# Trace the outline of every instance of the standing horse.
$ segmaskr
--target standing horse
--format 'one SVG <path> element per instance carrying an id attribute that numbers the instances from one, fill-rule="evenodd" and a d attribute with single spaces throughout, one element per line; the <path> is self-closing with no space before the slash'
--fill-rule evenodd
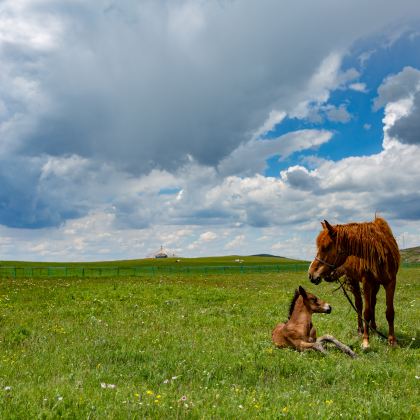
<path id="1" fill-rule="evenodd" d="M 356 357 L 355 353 L 348 347 L 340 342 L 330 335 L 325 335 L 317 339 L 316 336 L 316 330 L 312 323 L 312 313 L 330 313 L 332 308 L 329 304 L 323 301 L 312 294 L 307 292 L 299 285 L 299 289 L 296 290 L 289 309 L 289 318 L 287 322 L 278 324 L 272 332 L 272 339 L 275 345 L 280 348 L 291 347 L 301 351 L 310 349 L 318 351 L 322 353 L 326 353 L 322 343 L 327 342 L 331 342 L 337 346 L 340 350 L 352 357 Z"/>
<path id="2" fill-rule="evenodd" d="M 363 324 L 363 302 L 361 294 L 360 283 L 363 284 L 363 280 L 359 281 L 360 272 L 364 275 L 363 270 L 360 270 L 360 259 L 353 256 L 347 258 L 344 264 L 336 269 L 328 276 L 324 278 L 325 281 L 330 282 L 334 282 L 339 281 L 340 278 L 344 276 L 344 281 L 340 284 L 354 295 L 354 302 L 357 313 L 358 329 L 358 333 L 362 334 L 364 329 Z M 372 297 L 371 307 L 372 309 L 372 316 L 370 324 L 371 327 L 376 329 L 375 316 L 376 292 Z M 379 283 L 377 283 L 378 287 Z"/>
<path id="3" fill-rule="evenodd" d="M 317 254 L 308 271 L 309 278 L 313 284 L 319 284 L 323 278 L 327 278 L 343 265 L 349 257 L 357 257 L 352 268 L 353 274 L 363 284 L 365 305 L 364 312 L 364 329 L 362 346 L 366 349 L 369 345 L 369 323 L 374 321 L 374 309 L 376 302 L 376 295 L 381 284 L 385 287 L 386 299 L 386 316 L 389 328 L 388 333 L 388 341 L 390 345 L 396 345 L 394 330 L 394 306 L 393 302 L 396 284 L 396 276 L 399 266 L 400 256 L 398 246 L 390 228 L 384 219 L 377 217 L 373 222 L 353 223 L 332 226 L 326 220 L 322 223 L 323 229 L 318 236 L 316 241 L 317 247 Z"/>

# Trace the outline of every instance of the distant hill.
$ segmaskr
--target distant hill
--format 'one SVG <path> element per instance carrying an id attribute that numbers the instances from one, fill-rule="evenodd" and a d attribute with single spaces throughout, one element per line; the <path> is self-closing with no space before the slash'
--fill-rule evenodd
<path id="1" fill-rule="evenodd" d="M 418 247 L 407 248 L 407 249 L 400 250 L 401 258 L 401 262 L 409 263 L 420 262 L 420 246 L 416 246 Z"/>
<path id="2" fill-rule="evenodd" d="M 254 255 L 250 255 L 250 257 L 262 257 L 279 258 L 285 258 L 287 257 L 283 257 L 270 254 L 252 254 Z"/>

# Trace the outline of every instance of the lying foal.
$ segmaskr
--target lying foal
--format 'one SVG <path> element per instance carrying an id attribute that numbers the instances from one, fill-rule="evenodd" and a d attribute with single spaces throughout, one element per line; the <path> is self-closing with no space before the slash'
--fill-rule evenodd
<path id="1" fill-rule="evenodd" d="M 317 339 L 316 336 L 316 330 L 312 323 L 311 319 L 313 313 L 330 313 L 332 308 L 329 304 L 319 299 L 314 295 L 305 291 L 300 285 L 298 290 L 296 290 L 290 306 L 289 314 L 289 318 L 287 322 L 278 324 L 272 332 L 272 338 L 275 345 L 280 348 L 287 347 L 292 347 L 300 351 L 311 349 L 325 353 L 327 352 L 323 346 L 323 342 L 331 342 L 336 345 L 339 349 L 351 357 L 355 358 L 356 354 L 347 346 L 343 344 L 330 335 L 325 335 Z"/>

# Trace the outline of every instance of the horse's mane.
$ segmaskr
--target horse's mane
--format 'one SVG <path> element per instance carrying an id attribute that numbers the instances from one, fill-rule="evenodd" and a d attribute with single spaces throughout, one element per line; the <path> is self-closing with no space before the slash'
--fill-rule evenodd
<path id="1" fill-rule="evenodd" d="M 300 295 L 300 294 L 298 289 L 296 289 L 293 297 L 290 304 L 289 311 L 288 319 L 290 319 L 290 318 L 292 314 L 297 300 Z"/>
<path id="2" fill-rule="evenodd" d="M 334 226 L 336 233 L 336 244 L 337 248 L 348 255 L 359 257 L 358 263 L 359 269 L 370 270 L 376 277 L 380 273 L 391 273 L 395 275 L 398 270 L 400 259 L 400 255 L 398 246 L 390 228 L 386 221 L 377 216 L 373 222 L 357 223 L 352 223 Z"/>

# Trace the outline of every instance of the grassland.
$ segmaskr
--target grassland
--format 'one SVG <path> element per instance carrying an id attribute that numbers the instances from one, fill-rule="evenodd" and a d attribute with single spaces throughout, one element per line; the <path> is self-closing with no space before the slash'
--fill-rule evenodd
<path id="1" fill-rule="evenodd" d="M 178 257 L 176 258 L 163 258 L 157 259 L 153 258 L 149 258 L 129 260 L 107 261 L 87 262 L 36 262 L 14 261 L 0 261 L 0 266 L 25 267 L 25 266 L 36 267 L 55 267 L 59 266 L 76 267 L 117 267 L 133 267 L 152 266 L 156 267 L 165 266 L 217 266 L 238 265 L 237 259 L 241 259 L 243 265 L 290 264 L 302 263 L 302 261 L 282 257 L 268 256 L 242 256 L 232 255 L 230 256 L 209 257 L 187 258 Z"/>
<path id="2" fill-rule="evenodd" d="M 401 269 L 396 296 L 396 330 L 399 348 L 389 348 L 380 338 L 372 337 L 370 350 L 364 353 L 360 351 L 355 317 L 344 298 L 331 284 L 310 285 L 302 273 L 222 275 L 158 276 L 137 278 L 3 279 L 0 284 L 0 418 L 125 418 L 373 418 L 419 418 L 419 312 L 418 302 L 420 269 Z M 270 333 L 276 323 L 285 319 L 291 295 L 299 283 L 331 303 L 334 311 L 329 315 L 314 315 L 314 321 L 320 334 L 329 332 L 358 351 L 359 359 L 353 360 L 331 348 L 327 357 L 313 352 L 299 353 L 292 350 L 276 350 L 271 346 Z M 384 315 L 384 295 L 382 290 L 378 297 L 377 317 L 380 329 L 387 330 Z"/>

